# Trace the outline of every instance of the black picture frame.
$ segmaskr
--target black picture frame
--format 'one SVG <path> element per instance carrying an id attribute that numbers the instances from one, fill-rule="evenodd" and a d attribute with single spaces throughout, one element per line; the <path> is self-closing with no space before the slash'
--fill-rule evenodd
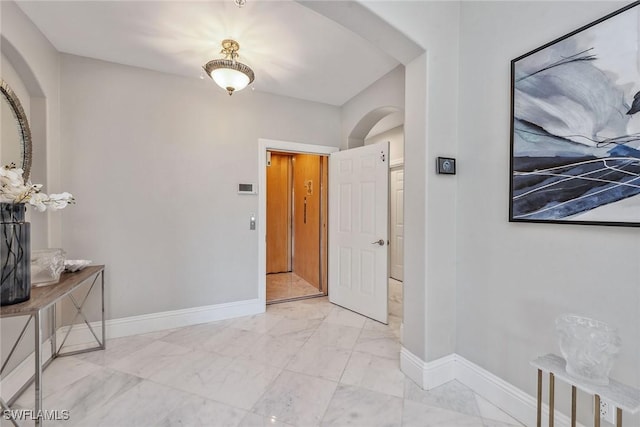
<path id="1" fill-rule="evenodd" d="M 640 71 L 631 65 L 640 54 L 638 45 L 626 40 L 640 38 L 640 1 L 636 1 L 597 20 L 512 60 L 511 65 L 510 191 L 509 222 L 526 222 L 640 227 Z"/>

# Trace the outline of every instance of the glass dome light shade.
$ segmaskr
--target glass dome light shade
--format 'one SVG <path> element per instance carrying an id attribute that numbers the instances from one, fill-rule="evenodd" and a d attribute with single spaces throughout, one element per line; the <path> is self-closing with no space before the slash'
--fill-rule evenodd
<path id="1" fill-rule="evenodd" d="M 224 89 L 231 95 L 234 91 L 238 91 L 243 89 L 254 80 L 254 72 L 247 66 L 239 62 L 225 59 L 221 59 L 217 60 L 212 60 L 203 67 L 207 73 L 216 83 L 218 85 Z"/>

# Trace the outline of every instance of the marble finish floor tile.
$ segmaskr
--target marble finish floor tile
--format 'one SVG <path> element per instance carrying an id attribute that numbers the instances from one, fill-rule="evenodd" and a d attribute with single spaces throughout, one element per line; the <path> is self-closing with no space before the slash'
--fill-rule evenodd
<path id="1" fill-rule="evenodd" d="M 402 399 L 397 397 L 360 388 L 341 384 L 336 390 L 322 421 L 322 426 L 355 426 L 370 427 L 375 426 L 390 427 L 399 425 L 402 415 Z"/>
<path id="2" fill-rule="evenodd" d="M 351 350 L 354 346 L 361 332 L 360 328 L 331 323 L 325 323 L 323 322 L 315 331 L 308 341 L 308 343 L 312 343 L 317 345 L 328 346 Z"/>
<path id="3" fill-rule="evenodd" d="M 54 426 L 63 426 L 82 425 L 81 421 L 88 417 L 99 407 L 140 384 L 142 378 L 107 368 L 103 368 L 77 381 L 44 400 L 43 405 L 46 408 L 69 410 L 69 420 L 46 423 Z"/>
<path id="4" fill-rule="evenodd" d="M 149 376 L 150 380 L 187 392 L 193 393 L 205 397 L 210 397 L 216 393 L 211 389 L 217 386 L 215 380 L 221 376 L 235 360 L 227 356 L 195 350 L 192 351 L 175 360 L 169 368 L 157 371 L 153 374 Z"/>
<path id="5" fill-rule="evenodd" d="M 421 389 L 412 381 L 406 378 L 404 394 L 405 399 L 423 404 L 477 417 L 481 416 L 477 402 L 475 393 L 470 389 L 457 381 L 452 381 L 428 391 Z"/>
<path id="6" fill-rule="evenodd" d="M 485 427 L 483 420 L 479 417 L 470 416 L 465 414 L 423 404 L 405 399 L 402 418 L 402 427 Z"/>
<path id="7" fill-rule="evenodd" d="M 229 327 L 260 333 L 267 333 L 281 321 L 285 317 L 269 312 L 268 312 L 257 315 L 237 318 L 233 320 L 229 323 Z"/>
<path id="8" fill-rule="evenodd" d="M 287 371 L 285 369 L 261 399 L 254 405 L 253 412 L 258 414 L 293 425 L 309 427 L 318 426 L 327 408 L 337 386 L 335 382 Z"/>
<path id="9" fill-rule="evenodd" d="M 252 331 L 227 327 L 213 334 L 211 337 L 203 339 L 202 350 L 213 352 L 231 357 L 235 357 L 246 353 L 247 349 L 253 345 L 262 335 Z"/>
<path id="10" fill-rule="evenodd" d="M 387 326 L 332 304 L 325 297 L 271 305 L 264 314 L 116 339 L 107 340 L 107 349 L 58 359 L 46 370 L 43 384 L 45 408 L 70 410 L 71 420 L 45 423 L 47 427 L 104 426 L 115 427 L 198 426 L 202 425 L 307 427 L 316 425 L 333 426 L 354 426 L 522 427 L 519 423 L 460 383 L 454 381 L 429 391 L 421 389 L 399 371 L 400 318 L 390 315 Z M 33 407 L 33 386 L 18 399 L 17 406 L 28 409 Z M 1 427 L 8 424 L 0 420 Z"/>
<path id="11" fill-rule="evenodd" d="M 491 403 L 476 394 L 476 402 L 478 406 L 480 414 L 484 421 L 487 427 L 517 426 L 522 426 L 519 422 Z"/>
<path id="12" fill-rule="evenodd" d="M 298 319 L 284 318 L 273 327 L 268 333 L 273 336 L 279 336 L 306 331 L 307 338 L 311 336 L 322 322 L 322 319 L 308 319 L 302 318 Z"/>
<path id="13" fill-rule="evenodd" d="M 245 352 L 237 357 L 254 361 L 279 368 L 284 368 L 298 353 L 308 339 L 312 330 L 303 330 L 299 332 L 291 332 L 286 334 L 273 336 L 266 334 L 262 336 L 252 345 L 246 348 Z"/>
<path id="14" fill-rule="evenodd" d="M 250 412 L 245 417 L 241 422 L 238 427 L 296 427 L 282 422 L 274 416 L 265 416 Z"/>
<path id="15" fill-rule="evenodd" d="M 336 305 L 324 320 L 327 323 L 353 327 L 358 328 L 362 328 L 367 318 L 359 314 Z"/>
<path id="16" fill-rule="evenodd" d="M 238 408 L 249 410 L 260 399 L 276 377 L 280 374 L 281 369 L 251 361 L 238 358 L 216 375 L 211 377 L 207 382 L 206 397 Z"/>
<path id="17" fill-rule="evenodd" d="M 372 354 L 376 356 L 395 359 L 399 359 L 400 353 L 400 344 L 396 335 L 389 329 L 385 330 L 363 329 L 354 347 L 354 351 Z"/>
<path id="18" fill-rule="evenodd" d="M 338 382 L 349 359 L 351 351 L 342 348 L 319 345 L 312 343 L 306 343 L 287 366 L 286 368 L 291 371 L 302 373 Z"/>
<path id="19" fill-rule="evenodd" d="M 72 357 L 61 357 L 54 362 L 44 371 L 42 381 L 43 398 L 54 395 L 79 380 L 100 370 L 101 366 Z M 33 383 L 22 394 L 15 403 L 22 408 L 33 408 L 35 405 L 35 391 Z"/>
<path id="20" fill-rule="evenodd" d="M 318 295 L 323 295 L 319 288 L 311 284 L 293 272 L 287 273 L 266 274 L 266 301 L 269 303 L 296 298 Z"/>
<path id="21" fill-rule="evenodd" d="M 142 380 L 139 384 L 116 397 L 102 404 L 76 425 L 81 426 L 104 427 L 127 427 L 156 426 L 177 408 L 181 407 L 190 395 L 169 387 L 146 380 Z"/>
<path id="22" fill-rule="evenodd" d="M 290 319 L 305 319 L 310 320 L 317 319 L 324 320 L 333 309 L 335 307 L 333 304 L 329 303 L 326 297 L 312 299 L 269 305 L 266 312 L 280 315 Z"/>
<path id="23" fill-rule="evenodd" d="M 402 282 L 390 278 L 388 284 L 388 310 L 389 314 L 398 317 L 402 317 L 403 303 L 403 293 Z"/>
<path id="24" fill-rule="evenodd" d="M 400 365 L 398 360 L 376 356 L 366 353 L 362 353 L 354 351 L 351 356 L 342 376 L 340 382 L 344 384 L 352 385 L 378 392 L 385 393 L 402 398 L 404 394 L 405 381 L 405 377 L 400 369 Z"/>
<path id="25" fill-rule="evenodd" d="M 150 337 L 150 334 L 144 334 L 112 339 L 107 339 L 105 350 L 88 352 L 75 355 L 72 357 L 88 362 L 104 366 L 112 364 L 136 351 L 141 349 L 153 343 L 154 339 Z"/>
<path id="26" fill-rule="evenodd" d="M 161 421 L 156 425 L 159 427 L 173 427 L 182 426 L 189 427 L 214 425 L 221 427 L 237 427 L 247 415 L 249 412 L 210 400 L 195 396 L 190 396 L 185 398 L 181 405 L 172 411 Z"/>
<path id="27" fill-rule="evenodd" d="M 228 321 L 224 321 L 220 322 L 205 323 L 176 329 L 158 339 L 161 341 L 190 348 L 200 350 L 205 349 L 212 337 L 224 330 L 230 322 Z"/>
<path id="28" fill-rule="evenodd" d="M 182 357 L 192 351 L 185 347 L 180 346 L 160 341 L 153 341 L 152 343 L 124 357 L 113 363 L 109 363 L 108 366 L 114 369 L 144 378 L 148 378 L 152 375 L 159 371 L 169 369 L 174 364 L 179 362 Z"/>

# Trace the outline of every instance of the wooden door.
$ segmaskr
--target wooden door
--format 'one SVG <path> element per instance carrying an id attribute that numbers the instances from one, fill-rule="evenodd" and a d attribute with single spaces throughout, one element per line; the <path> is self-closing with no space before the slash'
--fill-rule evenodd
<path id="1" fill-rule="evenodd" d="M 266 218 L 266 273 L 291 272 L 291 188 L 292 184 L 291 177 L 291 155 L 275 153 L 271 153 L 271 164 L 267 168 L 267 194 L 266 203 L 267 207 Z"/>
<path id="2" fill-rule="evenodd" d="M 293 228 L 293 272 L 320 290 L 320 237 L 321 233 L 320 224 L 321 212 L 320 208 L 321 194 L 321 171 L 320 156 L 305 154 L 296 154 L 293 158 L 293 209 L 294 213 Z"/>

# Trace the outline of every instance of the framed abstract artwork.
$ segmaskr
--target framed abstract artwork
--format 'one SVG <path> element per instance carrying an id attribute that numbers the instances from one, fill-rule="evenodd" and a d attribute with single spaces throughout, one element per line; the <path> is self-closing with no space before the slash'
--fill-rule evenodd
<path id="1" fill-rule="evenodd" d="M 598 20 L 511 61 L 511 108 L 510 221 L 631 226 L 640 226 L 640 43 L 640 2 L 635 2 Z"/>

